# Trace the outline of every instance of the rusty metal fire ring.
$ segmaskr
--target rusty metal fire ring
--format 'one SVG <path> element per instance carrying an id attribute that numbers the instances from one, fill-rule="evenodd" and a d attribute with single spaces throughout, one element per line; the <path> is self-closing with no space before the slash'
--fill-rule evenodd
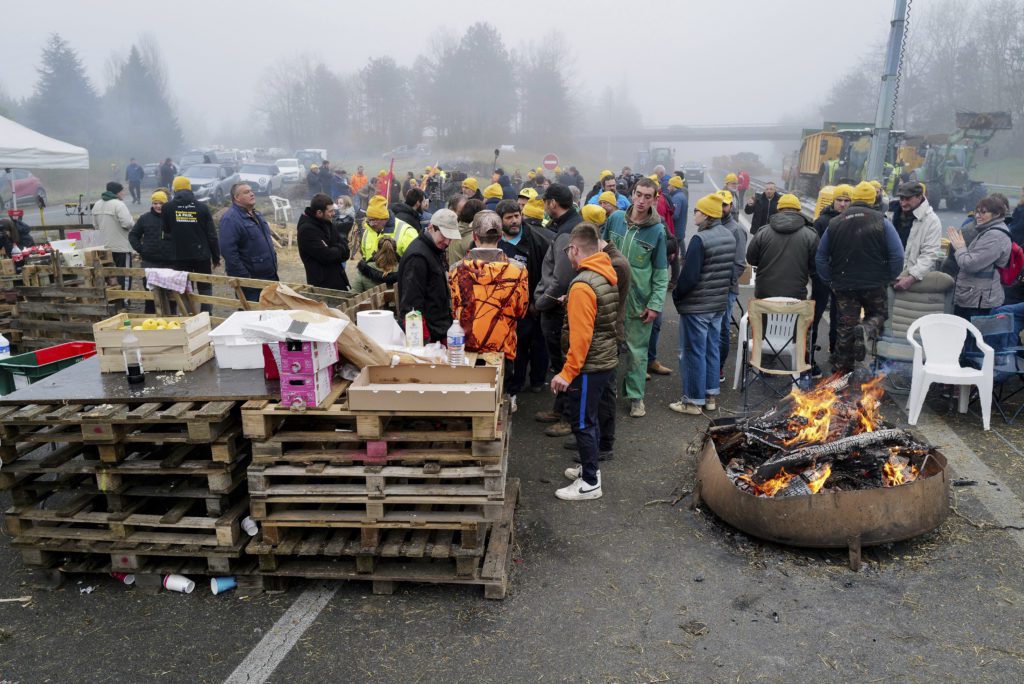
<path id="1" fill-rule="evenodd" d="M 787 497 L 759 497 L 741 490 L 729 479 L 712 439 L 708 436 L 698 459 L 696 507 L 702 500 L 720 518 L 734 527 L 755 537 L 791 546 L 821 548 L 849 548 L 851 569 L 859 569 L 861 547 L 905 540 L 933 530 L 948 516 L 950 485 L 946 458 L 934 451 L 920 478 L 900 486 L 847 491 L 823 490 L 817 494 Z"/>

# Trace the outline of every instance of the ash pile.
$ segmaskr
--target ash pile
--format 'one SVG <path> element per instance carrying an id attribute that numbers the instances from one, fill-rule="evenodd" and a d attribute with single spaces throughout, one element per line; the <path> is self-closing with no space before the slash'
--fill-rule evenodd
<path id="1" fill-rule="evenodd" d="M 886 422 L 880 411 L 884 391 L 881 387 L 884 375 L 857 382 L 852 374 L 830 377 L 805 392 L 795 388 L 778 405 L 762 415 L 711 427 L 710 434 L 729 480 L 742 491 L 758 497 L 785 497 L 816 494 L 825 491 L 843 491 L 895 487 L 915 481 L 924 473 L 936 471 L 925 467 L 936 452 L 932 446 L 917 439 L 909 432 Z"/>

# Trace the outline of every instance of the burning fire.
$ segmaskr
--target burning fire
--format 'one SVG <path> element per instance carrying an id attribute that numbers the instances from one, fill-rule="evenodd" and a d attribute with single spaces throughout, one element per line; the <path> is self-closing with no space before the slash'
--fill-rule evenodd
<path id="1" fill-rule="evenodd" d="M 837 405 L 840 398 L 827 381 L 814 389 L 804 392 L 795 387 L 790 395 L 796 405 L 790 417 L 788 428 L 794 435 L 781 442 L 786 447 L 823 443 L 829 439 L 834 420 L 842 414 L 852 413 L 848 404 Z M 880 412 L 881 402 L 884 392 L 881 385 L 886 375 L 880 375 L 861 385 L 861 395 L 855 407 L 855 415 L 842 415 L 849 422 L 857 421 L 849 435 L 875 431 L 882 419 Z"/>
<path id="2" fill-rule="evenodd" d="M 880 408 L 884 390 L 880 386 L 886 375 L 880 375 L 861 385 L 861 396 L 858 402 L 859 425 L 860 429 L 856 432 L 874 432 L 881 420 Z"/>
<path id="3" fill-rule="evenodd" d="M 780 491 L 786 488 L 795 476 L 787 473 L 784 468 L 776 476 L 766 481 L 759 486 L 755 485 L 756 489 L 764 496 L 773 497 Z"/>
<path id="4" fill-rule="evenodd" d="M 823 468 L 812 476 L 808 481 L 808 486 L 812 493 L 817 493 L 824 486 L 825 482 L 831 474 L 831 464 L 825 464 Z"/>
<path id="5" fill-rule="evenodd" d="M 883 466 L 883 485 L 887 487 L 893 487 L 905 484 L 916 480 L 919 474 L 919 469 L 910 463 L 910 459 L 893 453 L 897 449 L 890 449 L 890 455 L 887 461 Z"/>

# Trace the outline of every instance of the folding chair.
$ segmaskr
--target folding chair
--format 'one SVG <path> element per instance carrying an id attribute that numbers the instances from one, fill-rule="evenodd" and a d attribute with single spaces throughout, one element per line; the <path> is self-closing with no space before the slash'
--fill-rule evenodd
<path id="1" fill-rule="evenodd" d="M 1006 313 L 984 316 L 973 316 L 970 321 L 981 333 L 985 343 L 992 347 L 994 353 L 993 372 L 993 404 L 1007 424 L 1011 424 L 1024 409 L 1024 402 L 1008 417 L 1005 405 L 1009 400 L 1024 391 L 1024 383 L 1019 384 L 1015 389 L 1011 387 L 1013 378 L 1024 380 L 1024 347 L 1015 343 L 1014 328 L 1013 317 Z M 980 367 L 984 359 L 984 355 L 969 339 L 963 355 L 967 362 L 976 367 Z"/>
<path id="2" fill-rule="evenodd" d="M 759 380 L 778 397 L 789 391 L 789 383 L 794 383 L 811 368 L 808 358 L 810 329 L 813 321 L 814 300 L 798 300 L 782 297 L 750 300 L 747 312 L 741 320 L 740 340 L 737 348 L 736 371 L 734 389 L 739 388 L 742 394 L 744 411 L 748 406 L 748 390 L 753 383 Z M 767 381 L 769 377 L 789 376 L 785 392 L 780 392 Z M 747 340 L 748 327 L 751 336 Z M 784 356 L 789 363 L 783 362 Z"/>

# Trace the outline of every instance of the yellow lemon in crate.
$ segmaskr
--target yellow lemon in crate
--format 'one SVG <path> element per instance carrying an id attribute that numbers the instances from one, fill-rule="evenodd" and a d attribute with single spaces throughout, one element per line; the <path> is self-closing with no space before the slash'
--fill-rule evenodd
<path id="1" fill-rule="evenodd" d="M 171 321 L 167 323 L 167 329 L 172 330 L 177 330 L 181 328 L 181 325 L 179 321 Z"/>
<path id="2" fill-rule="evenodd" d="M 143 330 L 153 330 L 157 329 L 158 321 L 152 318 L 149 318 L 144 320 L 141 326 Z"/>

